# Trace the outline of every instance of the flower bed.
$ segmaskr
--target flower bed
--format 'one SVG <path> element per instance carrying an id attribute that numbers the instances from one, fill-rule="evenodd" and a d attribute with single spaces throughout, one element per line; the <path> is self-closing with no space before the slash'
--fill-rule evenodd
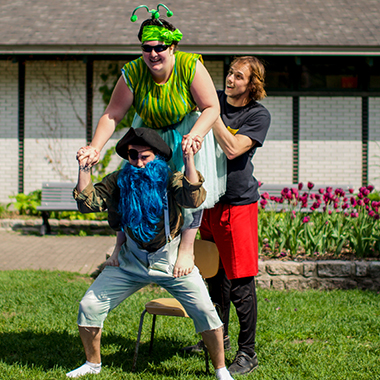
<path id="1" fill-rule="evenodd" d="M 320 188 L 317 194 L 311 192 L 315 184 L 308 182 L 306 191 L 303 191 L 303 184 L 299 183 L 297 188 L 284 188 L 281 192 L 281 196 L 274 196 L 266 192 L 261 194 L 259 218 L 259 246 L 262 247 L 261 256 L 272 258 L 288 258 L 293 259 L 299 257 L 304 259 L 327 258 L 345 258 L 349 257 L 362 258 L 378 258 L 380 253 L 380 217 L 379 210 L 380 206 L 379 195 L 371 185 L 360 188 L 356 195 L 353 188 L 346 192 L 340 188 L 333 190 L 333 187 Z"/>

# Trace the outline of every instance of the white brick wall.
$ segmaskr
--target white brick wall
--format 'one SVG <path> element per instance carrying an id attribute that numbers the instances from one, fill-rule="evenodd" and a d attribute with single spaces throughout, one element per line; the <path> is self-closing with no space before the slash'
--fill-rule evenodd
<path id="1" fill-rule="evenodd" d="M 369 135 L 368 158 L 368 164 L 369 168 L 368 173 L 368 182 L 373 185 L 374 185 L 377 190 L 380 190 L 380 98 L 369 98 Z"/>
<path id="2" fill-rule="evenodd" d="M 299 155 L 300 159 L 299 176 L 301 183 L 309 181 L 320 184 L 332 185 L 337 184 L 350 184 L 356 187 L 361 186 L 361 98 L 341 97 L 300 97 L 300 146 Z"/>
<path id="3" fill-rule="evenodd" d="M 78 167 L 74 157 L 77 149 L 85 143 L 85 92 L 86 70 L 83 61 L 27 61 L 26 67 L 25 174 L 24 180 L 26 193 L 41 187 L 43 181 L 60 181 L 67 180 L 76 181 Z M 341 184 L 348 183 L 357 187 L 361 185 L 361 99 L 348 97 L 301 97 L 300 102 L 300 181 L 305 182 L 310 181 L 321 184 Z M 292 97 L 270 97 L 262 101 L 272 115 L 272 123 L 264 146 L 258 150 L 254 158 L 255 175 L 260 181 L 268 183 L 290 183 L 292 179 Z M 0 202 L 5 203 L 9 202 L 8 195 L 17 193 L 18 173 L 18 65 L 7 61 L 0 61 L 0 117 L 0 141 L 2 174 L 1 179 Z M 380 98 L 369 98 L 369 182 L 380 188 Z M 98 88 L 103 84 L 100 78 L 101 73 L 106 73 L 109 64 L 116 61 L 94 61 L 94 88 L 93 127 L 94 131 L 105 105 Z M 213 78 L 216 88 L 220 89 L 224 88 L 223 61 L 206 61 L 205 65 Z M 115 145 L 121 134 L 119 132 L 107 143 L 106 148 Z M 108 168 L 113 170 L 118 165 L 119 161 L 116 157 Z M 120 69 L 125 62 L 116 62 Z"/>
<path id="4" fill-rule="evenodd" d="M 76 152 L 79 147 L 85 144 L 85 125 L 86 119 L 85 96 L 86 92 L 85 88 L 86 78 L 85 64 L 81 61 L 27 61 L 26 67 L 25 136 L 25 164 L 24 189 L 25 193 L 38 189 L 44 181 L 76 181 L 77 175 L 77 162 L 75 158 Z"/>
<path id="5" fill-rule="evenodd" d="M 255 167 L 254 172 L 255 177 L 260 181 L 264 183 L 288 184 L 292 182 L 292 97 L 268 97 L 260 102 L 267 108 L 271 115 L 271 124 L 264 145 L 256 151 L 253 161 Z"/>
<path id="6" fill-rule="evenodd" d="M 0 153 L 1 181 L 0 194 L 0 203 L 10 203 L 9 195 L 14 195 L 18 193 L 18 103 L 18 64 L 15 64 L 10 61 L 0 61 Z"/>

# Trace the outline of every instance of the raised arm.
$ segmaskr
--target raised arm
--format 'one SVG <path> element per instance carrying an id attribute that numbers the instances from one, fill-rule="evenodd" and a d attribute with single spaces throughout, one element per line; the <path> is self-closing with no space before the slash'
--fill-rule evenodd
<path id="1" fill-rule="evenodd" d="M 86 165 L 90 167 L 98 162 L 100 157 L 100 152 L 103 148 L 114 132 L 117 125 L 123 118 L 133 103 L 133 94 L 126 84 L 123 77 L 120 77 L 113 91 L 110 102 L 99 121 L 91 144 L 88 147 L 79 149 L 79 160 L 87 159 Z"/>

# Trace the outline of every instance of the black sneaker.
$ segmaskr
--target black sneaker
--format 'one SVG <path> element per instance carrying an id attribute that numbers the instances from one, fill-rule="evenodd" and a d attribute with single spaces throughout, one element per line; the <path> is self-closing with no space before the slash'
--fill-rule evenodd
<path id="1" fill-rule="evenodd" d="M 188 353 L 203 352 L 204 348 L 204 344 L 203 340 L 200 340 L 197 344 L 183 348 L 180 350 L 183 352 Z M 229 335 L 224 338 L 224 349 L 225 351 L 229 351 L 231 348 Z"/>
<path id="2" fill-rule="evenodd" d="M 229 368 L 228 369 L 231 375 L 239 374 L 237 375 L 247 374 L 253 372 L 257 367 L 258 369 L 258 361 L 256 353 L 255 353 L 253 357 L 250 357 L 249 355 L 242 351 L 238 351 L 233 362 Z"/>

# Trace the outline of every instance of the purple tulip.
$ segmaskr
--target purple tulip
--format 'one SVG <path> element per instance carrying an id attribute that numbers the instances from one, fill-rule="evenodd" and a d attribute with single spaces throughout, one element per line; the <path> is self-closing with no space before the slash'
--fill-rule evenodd
<path id="1" fill-rule="evenodd" d="M 355 207 L 357 204 L 357 202 L 355 198 L 353 197 L 351 197 L 350 200 L 352 206 Z"/>
<path id="2" fill-rule="evenodd" d="M 344 203 L 342 206 L 342 208 L 343 210 L 349 208 L 349 204 L 348 203 Z"/>
<path id="3" fill-rule="evenodd" d="M 364 188 L 362 192 L 364 196 L 365 196 L 369 195 L 370 191 L 366 188 Z"/>
<path id="4" fill-rule="evenodd" d="M 374 218 L 375 220 L 379 220 L 380 219 L 380 215 L 379 214 L 375 214 Z"/>
<path id="5" fill-rule="evenodd" d="M 368 185 L 367 188 L 371 193 L 374 189 L 374 186 L 370 185 Z"/>
<path id="6" fill-rule="evenodd" d="M 364 206 L 364 203 L 362 199 L 361 199 L 359 200 L 358 200 L 357 204 L 360 206 Z"/>
<path id="7" fill-rule="evenodd" d="M 350 188 L 349 191 L 350 194 L 353 194 L 354 193 L 354 189 L 352 188 Z"/>
<path id="8" fill-rule="evenodd" d="M 326 190 L 327 193 L 331 193 L 333 190 L 333 188 L 331 187 L 327 187 Z"/>
<path id="9" fill-rule="evenodd" d="M 318 190 L 320 194 L 324 194 L 325 189 L 321 188 Z"/>
<path id="10" fill-rule="evenodd" d="M 308 216 L 307 216 L 302 219 L 303 223 L 308 223 L 310 221 L 310 217 Z"/>
<path id="11" fill-rule="evenodd" d="M 267 204 L 267 200 L 263 199 L 260 201 L 260 205 L 262 206 L 263 210 Z"/>
<path id="12" fill-rule="evenodd" d="M 289 188 L 286 187 L 282 189 L 284 190 L 281 191 L 281 195 L 284 197 L 286 197 L 286 195 L 289 191 Z"/>
<path id="13" fill-rule="evenodd" d="M 298 185 L 298 189 L 299 191 L 302 190 L 303 186 L 303 184 L 301 181 Z"/>
<path id="14" fill-rule="evenodd" d="M 310 191 L 314 186 L 315 185 L 311 182 L 308 182 L 307 186 Z"/>
<path id="15" fill-rule="evenodd" d="M 356 212 L 351 212 L 351 217 L 353 218 L 357 218 L 358 217 L 358 213 Z"/>
<path id="16" fill-rule="evenodd" d="M 330 216 L 332 214 L 332 210 L 329 210 L 328 213 Z"/>
<path id="17" fill-rule="evenodd" d="M 370 200 L 369 198 L 364 198 L 363 200 L 365 204 L 369 204 Z"/>
<path id="18" fill-rule="evenodd" d="M 374 217 L 375 216 L 375 212 L 372 210 L 371 209 L 368 213 L 368 214 L 370 217 Z"/>
<path id="19" fill-rule="evenodd" d="M 265 193 L 261 194 L 261 198 L 264 199 L 269 199 L 270 197 L 268 192 L 263 192 Z"/>

